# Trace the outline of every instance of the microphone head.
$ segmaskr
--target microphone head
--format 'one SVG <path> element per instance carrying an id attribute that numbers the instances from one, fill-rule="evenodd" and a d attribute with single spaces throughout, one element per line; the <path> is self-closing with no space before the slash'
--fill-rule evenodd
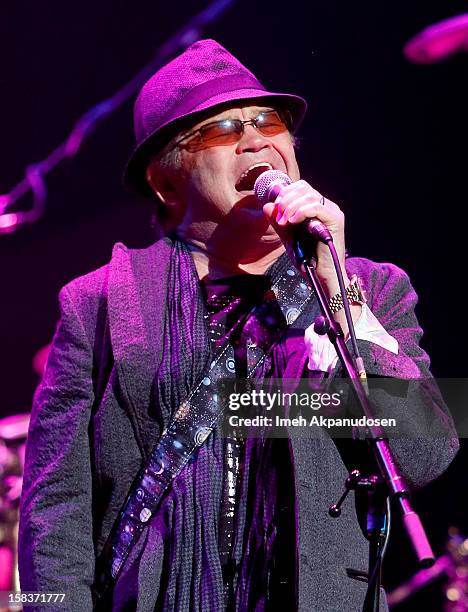
<path id="1" fill-rule="evenodd" d="M 254 192 L 259 202 L 262 206 L 267 203 L 274 200 L 278 196 L 280 188 L 293 182 L 287 174 L 278 170 L 268 170 L 259 175 L 254 184 Z"/>

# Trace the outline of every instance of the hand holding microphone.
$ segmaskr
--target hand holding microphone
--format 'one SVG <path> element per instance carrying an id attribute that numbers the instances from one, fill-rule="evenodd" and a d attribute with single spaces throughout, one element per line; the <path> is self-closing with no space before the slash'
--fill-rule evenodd
<path id="1" fill-rule="evenodd" d="M 327 244 L 323 243 L 329 231 L 332 237 L 339 259 L 345 282 L 349 282 L 346 275 L 345 266 L 344 215 L 336 204 L 326 199 L 303 179 L 293 183 L 288 175 L 275 170 L 265 172 L 257 178 L 254 189 L 259 202 L 263 205 L 263 211 L 289 250 L 298 227 L 305 222 L 307 231 L 317 240 L 316 250 L 317 274 L 329 296 L 333 295 L 339 290 L 334 266 Z M 301 229 L 303 234 L 304 225 Z"/>

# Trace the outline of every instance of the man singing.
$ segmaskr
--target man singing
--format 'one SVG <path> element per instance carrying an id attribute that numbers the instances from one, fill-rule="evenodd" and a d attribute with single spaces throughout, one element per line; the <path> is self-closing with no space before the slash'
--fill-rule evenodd
<path id="1" fill-rule="evenodd" d="M 203 39 L 161 69 L 144 86 L 135 104 L 136 147 L 124 173 L 127 184 L 156 200 L 156 212 L 162 237 L 148 249 L 131 250 L 117 243 L 110 264 L 70 283 L 60 292 L 61 316 L 44 378 L 35 398 L 28 441 L 20 522 L 19 563 L 22 590 L 65 593 L 65 610 L 99 609 L 177 612 L 292 610 L 347 612 L 361 609 L 367 588 L 356 572 L 366 573 L 368 548 L 349 499 L 340 519 L 329 518 L 328 506 L 339 498 L 350 466 L 357 462 L 359 441 L 348 440 L 346 461 L 338 443 L 324 430 L 315 439 L 224 436 L 217 422 L 208 420 L 220 405 L 212 389 L 219 378 L 288 379 L 328 378 L 341 374 L 335 351 L 327 338 L 317 336 L 310 325 L 319 313 L 318 302 L 289 255 L 294 226 L 315 217 L 332 233 L 343 274 L 361 353 L 368 375 L 430 380 L 429 359 L 419 345 L 421 334 L 414 312 L 417 298 L 405 273 L 392 265 L 345 257 L 344 218 L 341 209 L 300 178 L 293 138 L 307 107 L 301 97 L 268 91 L 239 61 L 215 41 Z M 411 414 L 422 416 L 414 424 L 415 438 L 390 442 L 398 464 L 409 483 L 420 487 L 444 472 L 457 450 L 452 421 L 430 379 L 431 392 L 411 401 Z M 317 274 L 345 335 L 349 332 L 333 264 L 325 244 L 316 248 Z M 273 201 L 261 206 L 253 190 L 256 177 L 268 170 L 283 171 L 292 180 Z M 384 413 L 398 418 L 407 415 L 410 401 L 402 395 L 389 401 Z M 98 591 L 104 574 L 111 582 L 105 598 Z"/>

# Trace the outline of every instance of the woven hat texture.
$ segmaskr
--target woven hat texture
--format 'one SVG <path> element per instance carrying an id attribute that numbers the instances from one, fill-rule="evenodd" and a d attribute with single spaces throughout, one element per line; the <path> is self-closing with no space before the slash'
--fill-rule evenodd
<path id="1" fill-rule="evenodd" d="M 307 105 L 304 99 L 292 94 L 269 92 L 259 81 L 254 74 L 221 45 L 213 40 L 200 40 L 191 45 L 181 54 L 157 71 L 145 84 L 138 95 L 134 108 L 134 126 L 136 141 L 136 146 L 126 166 L 123 179 L 125 184 L 146 195 L 150 193 L 145 177 L 145 171 L 150 157 L 164 146 L 189 121 L 195 122 L 209 109 L 213 109 L 230 101 L 263 99 L 268 98 L 274 103 L 290 111 L 292 119 L 292 131 L 296 130 L 303 118 Z"/>

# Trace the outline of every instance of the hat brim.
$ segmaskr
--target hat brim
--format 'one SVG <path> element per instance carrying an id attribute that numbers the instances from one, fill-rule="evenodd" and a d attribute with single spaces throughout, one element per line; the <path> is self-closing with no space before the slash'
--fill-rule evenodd
<path id="1" fill-rule="evenodd" d="M 291 94 L 269 92 L 257 89 L 242 89 L 236 91 L 226 92 L 213 96 L 198 106 L 161 126 L 154 132 L 146 137 L 133 151 L 124 170 L 123 177 L 124 186 L 147 197 L 152 197 L 152 192 L 147 182 L 145 174 L 147 166 L 152 156 L 164 147 L 177 132 L 185 125 L 189 119 L 195 122 L 200 117 L 208 110 L 215 110 L 219 107 L 228 103 L 245 100 L 253 101 L 258 100 L 267 101 L 286 109 L 291 113 L 292 123 L 291 129 L 293 133 L 298 129 L 304 117 L 307 107 L 307 103 L 302 97 Z"/>

